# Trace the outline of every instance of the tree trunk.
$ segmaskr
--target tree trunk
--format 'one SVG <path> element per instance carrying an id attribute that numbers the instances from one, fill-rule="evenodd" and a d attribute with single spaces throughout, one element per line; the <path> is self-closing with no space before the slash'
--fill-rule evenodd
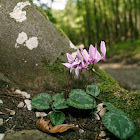
<path id="1" fill-rule="evenodd" d="M 88 42 L 87 46 L 90 46 L 88 45 L 92 44 L 92 39 L 93 41 L 92 34 L 91 22 L 90 18 L 91 20 L 91 14 L 89 9 L 89 5 L 90 1 L 89 0 L 85 0 L 85 8 L 86 12 L 85 19 L 85 25 L 86 33 L 88 37 Z"/>

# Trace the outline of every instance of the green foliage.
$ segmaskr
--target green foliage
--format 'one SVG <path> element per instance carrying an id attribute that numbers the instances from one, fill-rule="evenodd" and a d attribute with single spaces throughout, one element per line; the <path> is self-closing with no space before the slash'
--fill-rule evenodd
<path id="1" fill-rule="evenodd" d="M 52 100 L 57 101 L 58 100 L 65 99 L 64 96 L 64 92 L 60 93 L 58 93 L 54 95 L 53 94 Z"/>
<path id="2" fill-rule="evenodd" d="M 32 99 L 31 103 L 32 107 L 38 109 L 38 110 L 42 110 L 49 109 L 50 108 L 49 104 L 50 106 L 50 103 L 52 100 L 50 95 L 46 93 L 41 93 L 39 94 Z"/>
<path id="3" fill-rule="evenodd" d="M 58 112 L 54 111 L 53 111 L 50 116 L 50 119 L 53 125 L 58 125 L 63 123 L 65 119 L 65 114 L 64 113 L 59 111 L 60 112 L 56 111 Z"/>
<path id="4" fill-rule="evenodd" d="M 110 58 L 114 56 L 115 55 L 119 55 L 123 56 L 125 55 L 131 57 L 134 55 L 139 54 L 140 54 L 140 39 L 132 41 L 126 41 L 115 43 L 114 45 L 108 46 L 108 51 L 111 53 L 107 53 L 107 57 Z"/>
<path id="5" fill-rule="evenodd" d="M 74 108 L 85 109 L 93 109 L 96 105 L 95 99 L 91 96 L 89 95 L 84 91 L 80 89 L 73 89 L 75 90 L 71 90 L 71 92 L 69 94 L 69 98 L 67 99 L 67 103 L 71 106 L 76 107 Z"/>
<path id="6" fill-rule="evenodd" d="M 135 134 L 129 138 L 131 139 L 129 140 L 140 140 L 140 138 L 136 135 Z"/>
<path id="7" fill-rule="evenodd" d="M 134 134 L 135 130 L 135 127 L 133 123 L 129 117 L 121 110 L 114 107 L 111 103 L 107 102 L 102 103 L 108 107 L 105 108 L 109 110 L 110 111 L 104 114 L 106 115 L 104 115 L 102 120 L 105 127 L 116 136 L 121 139 L 126 139 Z"/>
<path id="8" fill-rule="evenodd" d="M 68 108 L 70 106 L 68 106 L 65 98 L 64 97 L 64 92 L 60 93 L 58 93 L 53 96 L 52 99 L 54 102 L 52 105 L 53 109 L 57 110 L 62 109 Z"/>
<path id="9" fill-rule="evenodd" d="M 114 111 L 112 110 L 117 108 L 114 106 L 109 102 L 103 102 L 104 106 L 105 105 L 107 106 L 105 108 L 110 111 L 110 110 Z"/>
<path id="10" fill-rule="evenodd" d="M 70 106 L 68 105 L 67 104 L 67 103 L 65 99 L 59 99 L 55 101 L 52 105 L 53 108 L 57 110 L 62 109 L 68 108 Z"/>
<path id="11" fill-rule="evenodd" d="M 88 85 L 86 89 L 86 92 L 91 95 L 95 97 L 99 95 L 100 93 L 100 92 L 99 88 L 95 85 Z"/>
<path id="12" fill-rule="evenodd" d="M 102 120 L 105 127 L 116 136 L 121 139 L 126 139 L 134 134 L 135 130 L 135 127 L 133 123 L 130 118 L 126 115 L 124 113 L 116 111 L 118 112 L 115 113 L 114 111 L 112 112 L 113 111 L 105 113 L 105 115 L 104 115 Z"/>

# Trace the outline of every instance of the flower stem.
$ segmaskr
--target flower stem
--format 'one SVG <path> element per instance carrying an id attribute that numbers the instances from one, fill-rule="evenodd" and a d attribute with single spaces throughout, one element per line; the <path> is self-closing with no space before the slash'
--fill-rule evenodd
<path id="1" fill-rule="evenodd" d="M 82 70 L 80 70 L 80 73 L 78 79 L 77 88 L 78 90 L 80 78 L 82 73 Z"/>
<path id="2" fill-rule="evenodd" d="M 89 80 L 92 70 L 92 69 L 91 67 L 89 74 L 87 82 L 85 88 L 85 92 L 89 81 Z"/>
<path id="3" fill-rule="evenodd" d="M 69 91 L 70 93 L 73 83 L 74 77 L 75 76 L 71 75 L 71 83 L 70 84 Z"/>
<path id="4" fill-rule="evenodd" d="M 68 71 L 66 79 L 65 89 L 65 93 L 64 96 L 65 94 L 65 99 L 69 98 L 68 97 L 68 89 L 69 77 L 69 71 Z"/>

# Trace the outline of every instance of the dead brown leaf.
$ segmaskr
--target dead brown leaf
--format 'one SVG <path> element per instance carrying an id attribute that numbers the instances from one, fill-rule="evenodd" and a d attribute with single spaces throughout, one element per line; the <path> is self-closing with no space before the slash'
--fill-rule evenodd
<path id="1" fill-rule="evenodd" d="M 72 124 L 64 124 L 53 126 L 51 122 L 49 121 L 51 120 L 44 120 L 42 116 L 41 119 L 38 120 L 36 124 L 38 129 L 44 132 L 51 133 L 57 133 L 57 132 L 61 133 L 66 131 L 71 128 L 76 127 Z"/>

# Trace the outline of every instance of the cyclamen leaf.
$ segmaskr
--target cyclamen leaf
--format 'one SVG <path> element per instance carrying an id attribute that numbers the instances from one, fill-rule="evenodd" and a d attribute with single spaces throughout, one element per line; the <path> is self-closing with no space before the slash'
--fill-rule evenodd
<path id="1" fill-rule="evenodd" d="M 136 135 L 135 134 L 131 136 L 130 139 L 131 140 L 140 140 L 140 138 Z"/>
<path id="2" fill-rule="evenodd" d="M 58 125 L 63 123 L 65 119 L 65 114 L 63 112 L 59 111 L 58 112 L 54 111 L 53 111 L 50 116 L 51 121 L 53 125 Z"/>
<path id="3" fill-rule="evenodd" d="M 43 110 L 48 109 L 51 107 L 49 105 L 51 101 L 51 96 L 49 94 L 45 93 L 41 93 L 39 94 L 32 99 L 31 103 L 32 107 L 38 109 L 39 110 Z"/>
<path id="4" fill-rule="evenodd" d="M 121 139 L 126 139 L 134 134 L 135 130 L 135 127 L 133 123 L 130 118 L 126 115 L 125 115 L 124 111 L 123 113 L 119 112 L 120 113 L 110 112 L 106 112 L 108 113 L 104 113 L 106 114 L 104 115 L 102 120 L 105 127 L 116 136 Z"/>
<path id="5" fill-rule="evenodd" d="M 52 100 L 56 101 L 57 100 L 65 99 L 64 96 L 64 92 L 60 93 L 58 93 L 53 96 L 52 99 Z"/>
<path id="6" fill-rule="evenodd" d="M 67 105 L 67 103 L 65 99 L 60 99 L 58 100 L 57 100 L 53 103 L 52 107 L 55 109 L 59 109 L 57 110 L 61 109 L 64 109 L 69 107 L 69 105 Z"/>
<path id="7" fill-rule="evenodd" d="M 108 107 L 104 107 L 111 112 L 118 113 L 120 113 L 126 115 L 122 110 L 117 108 L 114 106 L 109 102 L 104 102 L 102 103 Z"/>
<path id="8" fill-rule="evenodd" d="M 86 89 L 86 92 L 91 95 L 95 97 L 99 95 L 100 93 L 100 92 L 99 88 L 95 85 L 88 85 Z"/>
<path id="9" fill-rule="evenodd" d="M 93 109 L 96 105 L 95 99 L 91 96 L 89 95 L 84 91 L 80 89 L 73 89 L 75 90 L 71 90 L 71 92 L 69 94 L 69 98 L 67 99 L 67 103 L 71 106 L 76 107 L 74 108 L 85 109 Z"/>

